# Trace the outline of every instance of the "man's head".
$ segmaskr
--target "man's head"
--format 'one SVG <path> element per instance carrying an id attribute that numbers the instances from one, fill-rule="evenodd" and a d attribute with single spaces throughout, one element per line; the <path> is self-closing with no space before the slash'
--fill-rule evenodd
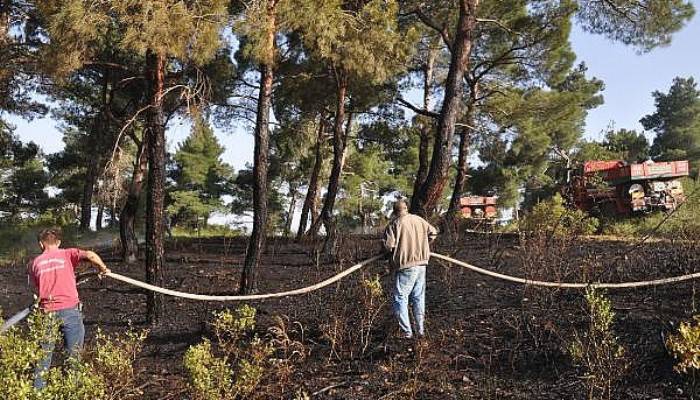
<path id="1" fill-rule="evenodd" d="M 56 248 L 60 247 L 62 236 L 62 232 L 60 228 L 54 228 L 49 228 L 43 229 L 39 232 L 38 237 L 39 246 L 44 250 L 52 248 Z"/>
<path id="2" fill-rule="evenodd" d="M 404 199 L 400 199 L 396 201 L 395 201 L 393 205 L 393 215 L 396 217 L 402 216 L 407 214 L 408 212 L 408 208 L 407 204 Z"/>

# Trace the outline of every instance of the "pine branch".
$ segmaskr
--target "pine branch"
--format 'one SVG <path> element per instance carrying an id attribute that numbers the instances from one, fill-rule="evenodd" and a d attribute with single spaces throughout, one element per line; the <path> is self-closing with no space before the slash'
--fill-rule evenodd
<path id="1" fill-rule="evenodd" d="M 426 116 L 432 118 L 437 119 L 439 118 L 439 114 L 422 108 L 420 108 L 409 102 L 400 97 L 396 99 L 399 104 L 411 110 L 420 115 Z"/>
<path id="2" fill-rule="evenodd" d="M 451 53 L 453 46 L 453 44 L 448 31 L 445 25 L 441 27 L 432 19 L 426 14 L 422 10 L 419 6 L 412 13 L 414 14 L 427 26 L 439 33 L 448 49 Z"/>

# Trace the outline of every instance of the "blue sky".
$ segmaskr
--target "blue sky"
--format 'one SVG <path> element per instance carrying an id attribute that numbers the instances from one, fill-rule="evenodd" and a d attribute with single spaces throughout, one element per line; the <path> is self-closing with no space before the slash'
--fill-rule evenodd
<path id="1" fill-rule="evenodd" d="M 635 49 L 610 41 L 602 37 L 584 33 L 576 28 L 572 35 L 572 43 L 580 61 L 584 61 L 589 69 L 589 76 L 594 76 L 605 81 L 605 104 L 590 112 L 587 120 L 586 137 L 592 139 L 600 139 L 604 130 L 613 123 L 615 128 L 635 129 L 643 131 L 638 119 L 654 110 L 654 106 L 651 94 L 654 90 L 667 91 L 675 76 L 700 78 L 700 18 L 696 17 L 680 32 L 675 35 L 671 46 L 656 49 L 648 54 L 637 54 Z M 55 123 L 49 117 L 28 122 L 15 118 L 9 118 L 17 127 L 16 132 L 23 141 L 34 141 L 42 146 L 46 153 L 52 153 L 60 150 L 63 146 L 60 134 L 55 127 Z M 227 150 L 223 158 L 237 169 L 244 167 L 245 163 L 252 161 L 253 140 L 250 129 L 241 126 L 227 131 L 217 130 L 217 135 Z M 186 137 L 189 131 L 189 124 L 176 121 L 168 129 L 168 140 L 171 150 Z"/>

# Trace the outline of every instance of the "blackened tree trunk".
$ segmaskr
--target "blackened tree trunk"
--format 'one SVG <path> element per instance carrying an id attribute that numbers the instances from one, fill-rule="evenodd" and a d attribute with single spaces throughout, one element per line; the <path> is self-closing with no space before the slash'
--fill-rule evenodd
<path id="1" fill-rule="evenodd" d="M 263 64 L 260 67 L 260 85 L 255 132 L 254 161 L 253 173 L 254 177 L 254 184 L 253 201 L 254 207 L 253 228 L 246 255 L 242 276 L 240 290 L 244 294 L 257 293 L 257 271 L 265 242 L 267 219 L 267 184 L 269 140 L 269 120 L 273 80 L 273 71 L 271 65 Z"/>
<path id="2" fill-rule="evenodd" d="M 460 9 L 455 38 L 452 48 L 451 60 L 445 85 L 445 92 L 434 141 L 431 163 L 425 182 L 415 194 L 411 206 L 411 211 L 424 216 L 428 216 L 432 214 L 441 198 L 448 178 L 448 172 L 451 159 L 451 151 L 455 128 L 455 124 L 460 113 L 460 104 L 462 100 L 464 76 L 469 64 L 469 57 L 472 49 L 473 35 L 476 25 L 476 15 L 478 0 L 460 0 Z"/>
<path id="3" fill-rule="evenodd" d="M 309 181 L 307 193 L 302 208 L 301 217 L 299 227 L 297 234 L 297 238 L 302 237 L 306 231 L 309 215 L 311 212 L 312 226 L 315 221 L 317 199 L 319 190 L 320 177 L 323 161 L 323 146 L 325 131 L 325 123 L 323 115 L 319 118 L 319 125 L 317 139 L 315 147 L 315 159 L 314 164 Z"/>
<path id="4" fill-rule="evenodd" d="M 92 158 L 89 164 L 86 172 L 85 181 L 83 185 L 83 193 L 81 203 L 81 207 L 80 230 L 86 231 L 90 229 L 90 227 L 92 216 L 92 209 L 94 189 L 97 178 L 98 163 L 96 158 Z"/>
<path id="5" fill-rule="evenodd" d="M 96 231 L 98 231 L 102 230 L 103 225 L 104 213 L 104 209 L 105 209 L 103 204 L 98 205 L 98 210 L 96 218 Z"/>
<path id="6" fill-rule="evenodd" d="M 471 86 L 469 101 L 465 115 L 465 125 L 461 130 L 459 136 L 458 161 L 457 166 L 457 172 L 448 211 L 447 217 L 449 221 L 453 221 L 459 208 L 459 202 L 463 193 L 468 173 L 468 162 L 467 164 L 469 146 L 471 141 L 475 117 L 476 106 L 476 102 L 478 98 L 478 88 L 476 84 Z"/>
<path id="7" fill-rule="evenodd" d="M 148 135 L 147 129 L 138 145 L 137 155 L 131 182 L 125 204 L 120 214 L 119 220 L 120 228 L 120 236 L 122 247 L 122 257 L 125 263 L 135 263 L 138 258 L 138 243 L 135 231 L 135 221 L 146 177 L 148 162 L 148 153 L 147 149 Z"/>
<path id="8" fill-rule="evenodd" d="M 417 116 L 423 119 L 420 128 L 419 155 L 418 153 L 419 164 L 413 189 L 413 194 L 417 193 L 425 182 L 428 174 L 429 166 L 429 153 L 430 141 L 434 127 L 433 121 L 424 116 Z M 433 80 L 435 59 L 437 55 L 437 51 L 431 48 L 428 53 L 426 62 L 423 68 L 423 84 L 424 88 L 423 97 L 423 110 L 430 110 L 431 90 Z M 413 195 L 412 202 L 415 197 Z"/>
<path id="9" fill-rule="evenodd" d="M 285 237 L 289 237 L 291 234 L 291 227 L 296 208 L 297 202 L 298 188 L 296 183 L 292 183 L 290 182 L 289 186 L 289 190 L 290 202 L 286 220 L 285 223 L 284 233 Z"/>
<path id="10" fill-rule="evenodd" d="M 165 58 L 162 54 L 156 54 L 150 51 L 147 55 L 147 76 L 149 80 L 149 92 L 150 106 L 147 117 L 148 141 L 148 193 L 146 223 L 146 278 L 148 283 L 163 286 L 163 259 L 164 255 L 163 224 L 165 188 L 165 163 L 166 149 L 163 105 Z M 149 292 L 147 300 L 147 316 L 149 323 L 154 324 L 159 322 L 163 311 L 163 302 L 162 295 Z"/>
<path id="11" fill-rule="evenodd" d="M 314 236 L 318 234 L 322 222 L 326 230 L 327 237 L 334 237 L 335 233 L 335 223 L 333 214 L 335 202 L 340 186 L 340 181 L 344 163 L 347 140 L 347 136 L 344 130 L 345 118 L 345 101 L 347 92 L 348 82 L 345 76 L 337 78 L 336 116 L 335 114 L 333 133 L 333 162 L 326 195 L 320 215 L 310 229 L 309 234 Z"/>

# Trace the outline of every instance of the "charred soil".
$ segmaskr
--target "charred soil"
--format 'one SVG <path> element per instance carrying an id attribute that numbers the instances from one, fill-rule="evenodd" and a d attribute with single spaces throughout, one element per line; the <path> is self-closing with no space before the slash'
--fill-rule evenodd
<path id="1" fill-rule="evenodd" d="M 428 273 L 427 320 L 428 339 L 418 343 L 396 340 L 389 299 L 391 274 L 385 262 L 376 264 L 332 286 L 309 295 L 248 303 L 258 309 L 257 330 L 260 336 L 270 335 L 270 329 L 282 325 L 286 336 L 297 345 L 284 377 L 271 373 L 263 379 L 257 398 L 391 399 L 585 399 L 583 371 L 572 363 L 566 349 L 575 331 L 585 329 L 587 321 L 583 291 L 542 289 L 519 286 L 483 277 L 456 266 L 431 261 Z M 694 272 L 700 258 L 700 246 L 691 241 L 634 244 L 623 241 L 589 240 L 550 240 L 538 243 L 493 235 L 470 235 L 436 244 L 435 250 L 483 267 L 518 276 L 544 279 L 617 281 L 644 280 Z M 120 331 L 130 326 L 151 329 L 145 350 L 136 363 L 147 399 L 187 399 L 187 378 L 181 361 L 186 348 L 211 336 L 212 312 L 239 305 L 235 303 L 202 303 L 166 297 L 164 322 L 151 328 L 145 325 L 146 295 L 141 291 L 112 280 L 92 280 L 80 288 L 90 340 L 98 327 L 107 332 Z M 696 308 L 695 281 L 656 288 L 606 292 L 616 314 L 614 331 L 627 351 L 631 368 L 614 392 L 617 399 L 688 399 L 683 378 L 673 371 L 673 361 L 664 347 L 664 338 L 682 322 L 691 318 Z M 341 238 L 335 259 L 323 255 L 323 242 L 269 239 L 259 272 L 260 294 L 310 285 L 380 251 L 378 239 L 366 235 Z M 201 294 L 236 294 L 246 249 L 245 239 L 179 239 L 166 245 L 165 283 L 169 288 Z M 23 266 L 8 266 L 0 268 L 0 307 L 8 317 L 30 302 Z M 143 262 L 130 267 L 116 260 L 116 252 L 101 250 L 113 271 L 142 280 L 145 275 Z M 367 299 L 361 282 L 378 277 L 384 290 L 383 300 L 358 308 Z"/>

